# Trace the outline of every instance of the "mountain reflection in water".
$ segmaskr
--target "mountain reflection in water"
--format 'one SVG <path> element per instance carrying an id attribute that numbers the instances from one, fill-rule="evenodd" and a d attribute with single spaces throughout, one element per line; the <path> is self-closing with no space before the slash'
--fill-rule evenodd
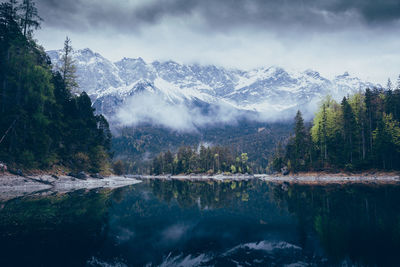
<path id="1" fill-rule="evenodd" d="M 208 181 L 150 180 L 136 185 L 115 190 L 80 191 L 64 195 L 18 199 L 0 204 L 0 266 L 238 266 L 261 266 L 293 264 L 297 266 L 366 265 L 397 265 L 397 253 L 400 248 L 400 187 L 393 185 L 382 186 L 350 185 L 315 186 L 298 185 L 280 186 L 257 180 L 245 181 Z"/>

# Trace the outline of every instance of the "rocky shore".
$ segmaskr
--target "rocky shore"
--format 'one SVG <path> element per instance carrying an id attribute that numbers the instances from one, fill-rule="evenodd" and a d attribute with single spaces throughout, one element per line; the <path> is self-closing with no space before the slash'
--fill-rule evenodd
<path id="1" fill-rule="evenodd" d="M 160 175 L 156 176 L 146 175 L 133 175 L 127 176 L 136 179 L 143 180 L 150 179 L 185 180 L 202 181 L 215 180 L 219 181 L 226 180 L 239 180 L 260 179 L 264 181 L 281 183 L 285 182 L 290 183 L 317 184 L 333 184 L 356 183 L 368 183 L 391 184 L 400 184 L 400 173 L 392 173 L 372 172 L 370 173 L 349 174 L 343 173 L 334 174 L 320 173 L 302 173 L 294 175 L 274 175 L 260 174 L 250 175 L 246 174 L 224 175 L 203 175 L 199 174 L 187 175 Z"/>
<path id="2" fill-rule="evenodd" d="M 102 178 L 97 178 L 89 177 L 82 179 L 69 176 L 40 175 L 30 176 L 22 176 L 10 174 L 0 174 L 0 201 L 6 201 L 14 198 L 32 195 L 43 195 L 55 193 L 65 193 L 83 189 L 108 188 L 117 188 L 140 183 L 140 180 L 118 176 L 110 176 Z"/>
<path id="3" fill-rule="evenodd" d="M 393 173 L 386 174 L 382 173 L 376 174 L 323 174 L 313 173 L 309 174 L 305 173 L 305 174 L 283 176 L 281 175 L 273 176 L 275 175 L 256 175 L 256 177 L 264 181 L 274 182 L 281 183 L 285 182 L 289 183 L 306 184 L 314 184 L 318 185 L 331 184 L 349 184 L 353 183 L 366 184 L 400 184 L 400 175 Z"/>
<path id="4" fill-rule="evenodd" d="M 96 178 L 88 176 L 82 179 L 66 175 L 60 176 L 45 174 L 40 175 L 22 176 L 8 173 L 0 174 L 0 201 L 6 201 L 14 198 L 32 195 L 45 195 L 55 193 L 66 193 L 82 189 L 109 188 L 115 188 L 122 187 L 139 183 L 144 180 L 152 179 L 206 181 L 243 180 L 259 179 L 266 182 L 281 183 L 314 184 L 314 185 L 335 184 L 361 183 L 366 184 L 400 184 L 400 177 L 399 173 L 373 173 L 351 174 L 344 174 L 306 173 L 294 175 L 267 175 L 263 174 L 249 175 L 187 175 L 161 175 L 157 176 L 145 175 L 136 175 L 118 176 L 98 177 Z"/>

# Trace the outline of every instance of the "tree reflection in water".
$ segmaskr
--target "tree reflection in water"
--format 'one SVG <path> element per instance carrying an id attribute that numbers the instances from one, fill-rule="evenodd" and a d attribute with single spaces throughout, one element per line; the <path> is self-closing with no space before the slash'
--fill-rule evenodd
<path id="1" fill-rule="evenodd" d="M 286 192 L 279 187 L 275 187 L 275 200 L 287 202 L 289 212 L 297 216 L 300 230 L 305 233 L 312 231 L 316 232 L 323 248 L 330 260 L 336 263 L 346 260 L 354 264 L 387 266 L 399 264 L 397 254 L 400 248 L 400 187 L 395 185 L 352 185 L 310 186 L 304 185 L 291 185 Z"/>
<path id="2" fill-rule="evenodd" d="M 279 184 L 272 184 L 255 179 L 247 181 L 214 181 L 147 180 L 140 184 L 112 191 L 108 190 L 82 191 L 69 194 L 17 199 L 0 205 L 0 266 L 103 266 L 107 264 L 125 266 L 161 265 L 170 266 L 191 265 L 222 266 L 251 265 L 255 266 L 286 265 L 290 264 L 322 266 L 341 265 L 397 265 L 396 253 L 400 248 L 400 187 L 393 185 L 382 186 L 364 185 L 340 185 L 322 186 Z"/>

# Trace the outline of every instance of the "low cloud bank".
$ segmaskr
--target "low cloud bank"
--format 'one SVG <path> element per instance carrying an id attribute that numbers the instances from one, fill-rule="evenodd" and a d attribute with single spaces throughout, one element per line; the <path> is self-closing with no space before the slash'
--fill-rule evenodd
<path id="1" fill-rule="evenodd" d="M 196 106 L 189 106 L 184 103 L 173 104 L 162 97 L 151 93 L 143 93 L 145 94 L 136 95 L 125 102 L 117 112 L 116 117 L 118 124 L 128 126 L 134 126 L 143 123 L 150 123 L 181 131 L 196 131 L 197 128 L 213 124 L 229 123 L 232 124 L 237 122 L 244 115 L 238 110 L 223 104 L 217 104 L 210 107 L 204 108 Z"/>
<path id="2" fill-rule="evenodd" d="M 221 102 L 212 104 L 206 107 L 202 107 L 193 105 L 188 105 L 182 102 L 174 104 L 159 95 L 150 93 L 145 93 L 131 97 L 123 104 L 116 113 L 115 120 L 119 126 L 136 126 L 144 123 L 148 123 L 169 128 L 173 130 L 184 132 L 195 132 L 199 128 L 209 126 L 223 125 L 224 124 L 236 125 L 239 121 L 246 120 L 261 122 L 280 122 L 291 121 L 294 117 L 297 110 L 297 107 L 281 111 L 274 110 L 273 108 L 260 112 L 241 110 L 237 109 L 226 103 Z M 310 120 L 317 109 L 317 102 L 314 101 L 299 108 L 303 112 L 305 120 Z"/>

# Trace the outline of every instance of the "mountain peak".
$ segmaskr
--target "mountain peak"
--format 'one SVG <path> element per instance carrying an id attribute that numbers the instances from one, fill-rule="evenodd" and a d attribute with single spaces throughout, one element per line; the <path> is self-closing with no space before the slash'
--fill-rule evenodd
<path id="1" fill-rule="evenodd" d="M 345 78 L 349 78 L 350 76 L 349 72 L 347 71 L 346 71 L 341 75 L 335 76 L 340 79 L 343 78 L 341 79 Z"/>
<path id="2" fill-rule="evenodd" d="M 316 78 L 320 78 L 320 73 L 316 71 L 311 69 L 306 69 L 308 70 L 304 71 L 304 75 L 305 74 L 312 77 Z"/>
<path id="3" fill-rule="evenodd" d="M 101 111 L 108 112 L 107 116 L 111 117 L 130 98 L 147 92 L 162 98 L 171 105 L 192 105 L 196 100 L 214 106 L 223 103 L 235 110 L 259 112 L 261 114 L 280 114 L 279 112 L 301 109 L 313 109 L 321 98 L 328 94 L 339 100 L 344 96 L 375 85 L 351 76 L 346 72 L 332 80 L 322 77 L 319 72 L 309 69 L 303 72 L 288 71 L 279 66 L 263 67 L 248 71 L 228 69 L 211 65 L 183 65 L 172 60 L 147 63 L 141 58 L 122 58 L 119 62 L 113 63 L 87 48 L 73 55 L 76 59 L 78 79 L 81 90 L 89 93 L 96 108 Z M 60 64 L 60 54 L 50 50 L 49 55 L 55 64 Z M 312 113 L 316 110 L 307 110 L 308 113 Z"/>
<path id="4" fill-rule="evenodd" d="M 89 48 L 86 48 L 76 51 L 79 52 L 83 54 L 85 54 L 94 55 L 95 53 Z"/>
<path id="5" fill-rule="evenodd" d="M 268 67 L 264 67 L 260 68 L 267 72 L 275 73 L 286 72 L 283 68 L 279 66 L 274 65 L 272 66 Z"/>
<path id="6" fill-rule="evenodd" d="M 122 62 L 134 62 L 143 63 L 144 65 L 145 61 L 143 60 L 144 59 L 140 57 L 136 58 L 130 58 L 124 57 L 119 61 L 115 63 Z"/>

